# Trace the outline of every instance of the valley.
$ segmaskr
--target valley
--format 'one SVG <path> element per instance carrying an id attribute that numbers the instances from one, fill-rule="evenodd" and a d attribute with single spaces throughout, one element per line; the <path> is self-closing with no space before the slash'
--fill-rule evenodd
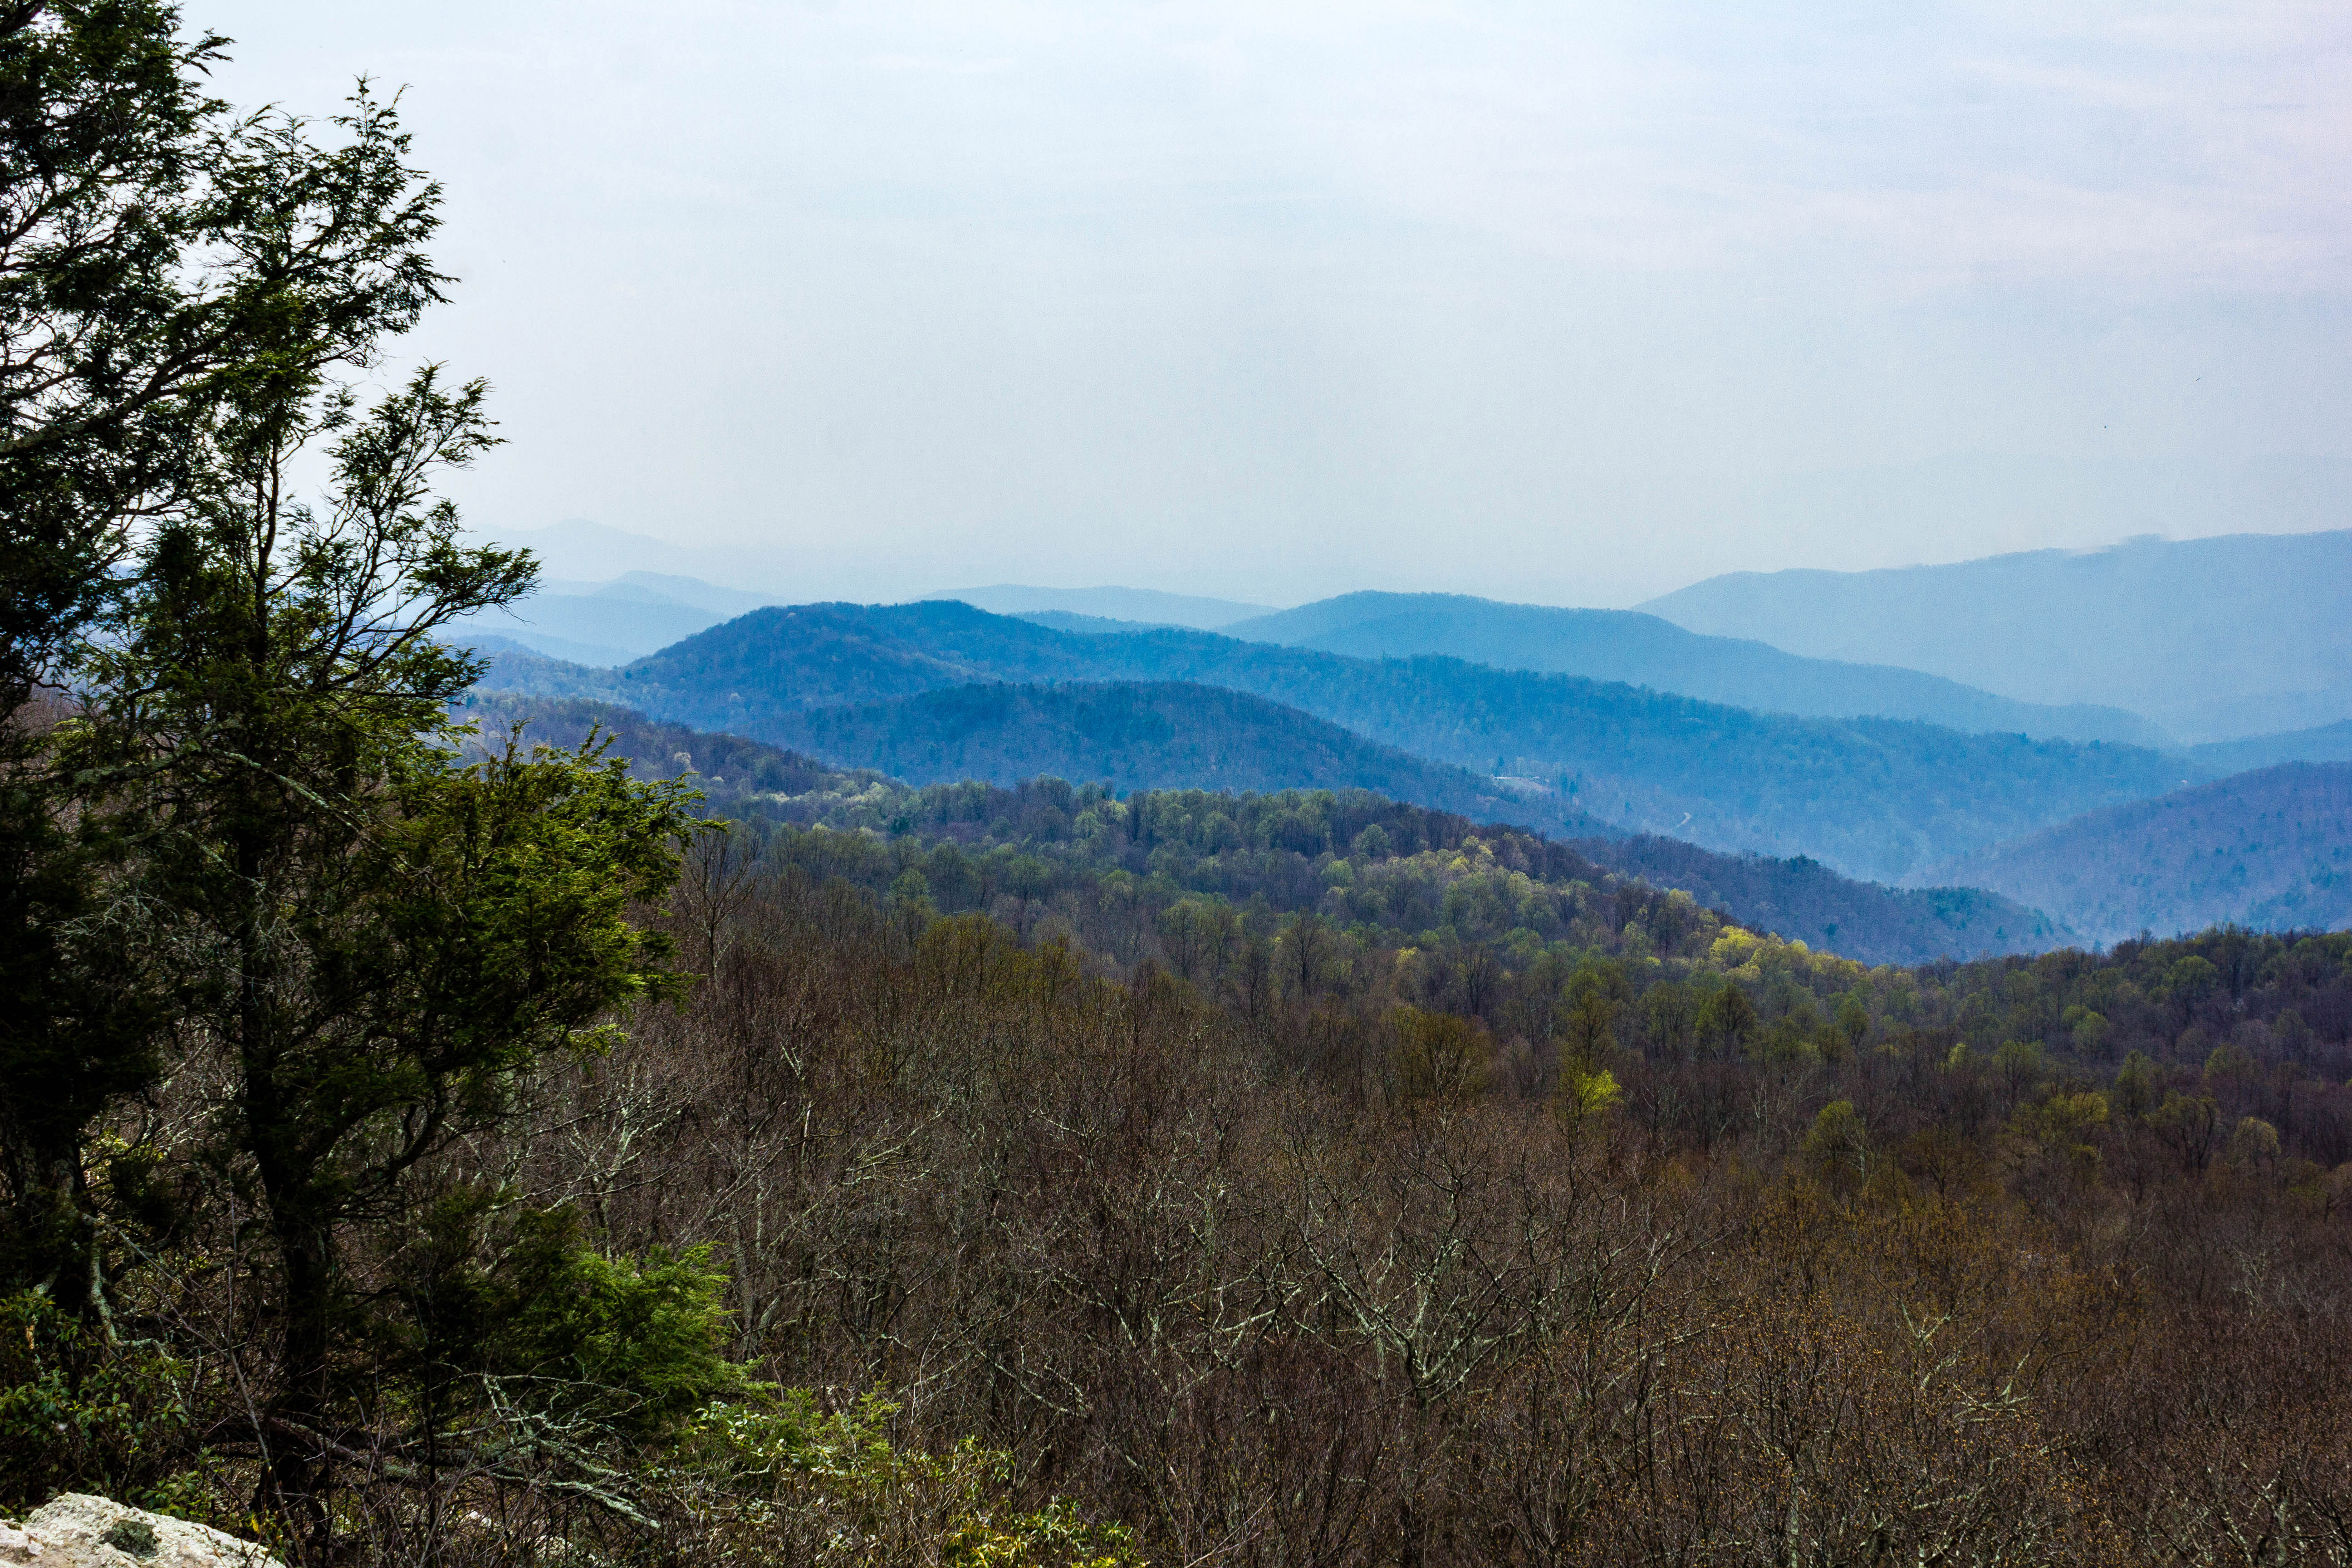
<path id="1" fill-rule="evenodd" d="M 1133 746 L 1137 726 L 1164 727 L 1167 720 L 1142 701 L 1154 689 L 1056 688 L 1041 695 L 1108 709 L 1082 726 L 1102 771 L 989 772 L 990 760 L 894 732 L 901 766 L 840 771 L 769 745 L 650 720 L 639 713 L 597 701 L 477 690 L 456 713 L 496 734 L 519 722 L 539 740 L 572 747 L 600 730 L 646 782 L 688 772 L 716 814 L 747 820 L 884 836 L 896 844 L 962 846 L 981 858 L 950 884 L 926 872 L 927 887 L 970 886 L 950 910 L 991 908 L 991 888 L 1047 874 L 1013 862 L 1040 856 L 1055 872 L 1024 897 L 1045 899 L 1058 887 L 1097 903 L 1107 879 L 1133 878 L 1127 894 L 1155 918 L 1188 895 L 1203 894 L 1281 915 L 1320 912 L 1363 939 L 1435 942 L 1453 918 L 1459 879 L 1501 865 L 1501 910 L 1471 934 L 1498 940 L 1522 925 L 1544 942 L 1567 936 L 1566 920 L 1528 921 L 1507 912 L 1527 903 L 1507 874 L 1534 875 L 1548 898 L 1587 900 L 1586 936 L 1621 889 L 1677 891 L 1720 921 L 1878 964 L 2047 951 L 2069 934 L 2024 906 L 1968 888 L 1897 889 L 1842 878 L 1814 861 L 1718 855 L 1679 841 L 1619 835 L 1547 801 L 1491 793 L 1492 781 L 1433 768 L 1331 731 L 1321 785 L 1284 770 L 1252 782 L 1233 762 L 1265 763 L 1265 752 L 1187 773 L 1161 771 L 1162 749 Z M 944 689 L 950 710 L 973 700 L 1034 706 L 1039 689 L 996 687 Z M 1123 796 L 1130 832 L 1105 834 L 1103 812 Z M 832 710 L 814 718 L 856 722 L 871 710 Z M 1279 734 L 1298 726 L 1299 715 L 1274 708 Z M 1614 934 L 1626 921 L 1611 912 L 1599 924 Z M 1407 900 L 1391 895 L 1407 882 L 1423 889 Z M 1229 708 L 1253 700 L 1215 693 Z"/>
<path id="2" fill-rule="evenodd" d="M 1843 874 L 1883 882 L 2097 807 L 2160 794 L 2179 778 L 2178 763 L 2147 748 L 1963 732 L 1906 721 L 1810 719 L 1758 712 L 1626 685 L 1478 665 L 1439 656 L 1375 660 L 1179 630 L 1101 634 L 1066 632 L 948 603 L 893 606 L 811 605 L 761 610 L 616 670 L 593 670 L 501 654 L 485 681 L 494 688 L 600 698 L 694 726 L 799 744 L 818 710 L 904 700 L 957 685 L 1164 681 L 1249 692 L 1408 754 L 1483 774 L 1513 778 L 1617 829 L 1678 836 L 1719 852 L 1813 856 Z M 1053 739 L 1028 773 L 1068 753 L 1075 742 Z M 1002 768 L 1024 771 L 1013 752 L 1002 752 Z"/>
<path id="3" fill-rule="evenodd" d="M 1979 888 L 1989 914 L 1956 910 L 1924 919 L 1916 938 L 2008 947 L 2236 921 L 2334 920 L 2325 899 L 2165 900 L 2184 870 L 2104 841 L 2095 822 L 2185 788 L 2230 796 L 2223 776 L 2281 762 L 2352 755 L 2343 725 L 2184 748 L 2122 710 L 2036 707 L 1907 670 L 1794 657 L 1759 644 L 1692 635 L 1651 616 L 1507 605 L 1444 595 L 1359 595 L 1230 623 L 1223 633 L 1049 609 L 999 616 L 962 603 L 774 605 L 716 624 L 616 668 L 577 665 L 494 640 L 486 689 L 617 703 L 703 731 L 728 731 L 920 784 L 971 776 L 1005 787 L 1041 774 L 1139 790 L 1369 790 L 1418 805 L 1613 847 L 1625 866 L 1727 891 L 1724 855 L 1892 888 Z M 2230 841 L 2198 841 L 2198 854 L 2257 858 L 2250 884 L 2326 878 L 2335 835 L 2324 815 L 2302 836 L 2245 847 L 2210 815 L 2196 819 Z M 1805 908 L 1784 869 L 1768 896 L 1751 886 L 1736 902 L 1775 929 L 1832 942 L 1840 921 Z M 2065 887 L 2120 876 L 2126 886 L 2095 899 L 2061 890 Z M 639 574 L 680 596 L 726 592 Z M 1150 604 L 1090 589 L 1097 608 Z M 1004 589 L 1006 605 L 1047 602 L 1036 591 Z"/>

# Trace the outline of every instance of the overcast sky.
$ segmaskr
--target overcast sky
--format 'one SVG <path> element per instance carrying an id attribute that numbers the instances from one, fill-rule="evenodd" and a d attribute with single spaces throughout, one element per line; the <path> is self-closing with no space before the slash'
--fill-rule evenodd
<path id="1" fill-rule="evenodd" d="M 187 0 L 186 19 L 240 40 L 221 87 L 236 100 L 327 112 L 360 70 L 401 86 L 418 157 L 449 186 L 444 256 L 464 282 L 415 347 L 495 383 L 508 445 L 455 489 L 475 525 L 510 532 L 577 517 L 729 554 L 748 584 L 808 596 L 887 597 L 976 583 L 1127 584 L 1281 603 L 1360 587 L 1441 588 L 1557 603 L 1624 605 L 1725 569 L 1894 564 L 2121 538 L 2352 524 L 2352 5 L 2242 0 L 2188 5 L 1351 4 L 605 4 L 593 0 Z"/>

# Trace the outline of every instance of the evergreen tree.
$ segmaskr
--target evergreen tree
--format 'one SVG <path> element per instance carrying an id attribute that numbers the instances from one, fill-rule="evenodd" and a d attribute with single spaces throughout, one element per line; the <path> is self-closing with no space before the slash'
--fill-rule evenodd
<path id="1" fill-rule="evenodd" d="M 152 1082 L 161 1067 L 155 1036 L 165 1016 L 110 908 L 125 846 L 109 837 L 86 797 L 94 782 L 61 772 L 53 742 L 82 652 L 119 633 L 142 531 L 194 518 L 236 465 L 223 462 L 223 430 L 332 364 L 365 364 L 381 340 L 410 324 L 443 282 L 421 247 L 436 221 L 437 190 L 409 169 L 396 120 L 362 88 L 332 148 L 319 147 L 299 120 L 231 117 L 201 86 L 225 39 L 180 37 L 176 8 L 149 0 L 33 0 L 0 10 L 0 1173 L 8 1188 L 0 1230 L 0 1283 L 37 1286 L 88 1310 L 96 1256 L 80 1144 L 100 1107 Z"/>
<path id="2" fill-rule="evenodd" d="M 510 1321 L 553 1321 L 534 1295 L 627 1269 L 562 1261 L 587 1247 L 559 1220 L 520 1230 L 538 1262 L 502 1269 L 510 1321 L 479 1343 L 457 1343 L 420 1301 L 353 1278 L 358 1240 L 445 1205 L 434 1163 L 452 1140 L 499 1121 L 547 1053 L 589 1048 L 609 1010 L 682 986 L 666 940 L 631 921 L 632 905 L 667 895 L 688 822 L 683 785 L 634 782 L 593 746 L 560 753 L 449 728 L 448 705 L 478 668 L 442 640 L 453 622 L 528 594 L 537 570 L 524 552 L 467 546 L 434 479 L 495 445 L 479 381 L 455 386 L 429 365 L 371 405 L 352 385 L 442 292 L 426 245 L 439 223 L 439 188 L 413 166 L 395 114 L 362 86 L 325 138 L 290 116 L 231 117 L 199 89 L 221 39 L 182 40 L 168 5 L 35 3 L 0 14 L 0 1172 L 8 1186 L 0 1284 L 35 1288 L 102 1321 L 124 1215 L 98 1202 L 93 1135 L 110 1106 L 156 1084 L 169 1058 L 227 1086 L 201 1159 L 258 1203 L 272 1344 L 251 1441 L 263 1464 L 259 1506 L 289 1521 L 303 1555 L 324 1555 L 336 1462 L 394 1388 L 388 1345 L 425 1345 L 439 1370 L 490 1378 L 531 1342 Z M 617 1300 L 666 1299 L 664 1349 L 569 1361 L 664 1391 L 651 1405 L 627 1390 L 588 1406 L 646 1419 L 722 1374 L 709 1342 L 718 1320 L 699 1265 L 677 1264 L 606 1291 Z M 291 476 L 311 453 L 331 460 L 326 494 L 306 502 Z M 429 1466 L 446 1433 L 407 1426 Z"/>
<path id="3" fill-rule="evenodd" d="M 177 41 L 170 7 L 135 3 L 12 5 L 0 15 L 0 1169 L 8 1204 L 0 1216 L 0 1283 L 34 1286 L 83 1307 L 91 1245 L 80 1134 L 102 1104 L 153 1076 L 155 1021 L 120 950 L 97 940 L 102 849 L 79 830 L 71 793 L 56 774 L 47 741 L 60 707 L 35 700 L 114 600 L 130 519 L 177 489 L 188 468 L 186 394 L 207 363 L 191 351 L 185 297 L 173 268 L 193 228 L 190 192 L 209 105 L 197 89 L 198 72 L 218 40 Z"/>
<path id="4" fill-rule="evenodd" d="M 264 1505 L 308 1524 L 310 1552 L 324 1551 L 324 1497 L 368 1390 L 375 1329 L 344 1268 L 351 1227 L 395 1216 L 415 1200 L 407 1184 L 450 1139 L 497 1121 L 537 1057 L 581 1045 L 580 1032 L 613 1006 L 677 988 L 667 942 L 629 923 L 629 904 L 663 897 L 675 877 L 688 798 L 682 784 L 637 784 L 591 752 L 527 753 L 514 736 L 464 759 L 446 710 L 478 668 L 438 638 L 451 621 L 526 593 L 536 570 L 523 553 L 458 543 L 456 510 L 429 495 L 435 471 L 468 461 L 490 442 L 479 382 L 451 390 L 429 366 L 371 411 L 314 374 L 264 381 L 221 426 L 217 487 L 195 517 L 162 529 L 149 550 L 122 644 L 91 658 L 89 718 L 71 752 L 87 776 L 117 780 L 105 814 L 138 855 L 131 898 L 156 921 L 150 940 L 175 954 L 180 1014 L 236 1087 L 214 1159 L 254 1182 L 272 1243 L 281 1386 L 256 1438 L 269 1458 Z M 321 438 L 331 443 L 335 484 L 318 510 L 287 500 L 286 466 Z"/>

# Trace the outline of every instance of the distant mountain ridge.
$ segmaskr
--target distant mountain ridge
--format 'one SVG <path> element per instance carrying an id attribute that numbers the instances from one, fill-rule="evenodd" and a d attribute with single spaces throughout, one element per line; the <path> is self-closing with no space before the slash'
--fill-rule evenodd
<path id="1" fill-rule="evenodd" d="M 579 582 L 603 582 L 637 573 L 729 582 L 770 591 L 793 575 L 761 552 L 678 544 L 583 518 L 571 518 L 540 528 L 475 531 L 474 538 L 530 550 L 549 578 Z"/>
<path id="2" fill-rule="evenodd" d="M 2033 905 L 2090 939 L 2113 942 L 2148 929 L 2161 937 L 2229 921 L 2266 930 L 2352 926 L 2352 763 L 2294 763 L 2225 778 L 2149 800 L 2105 809 L 1933 868 L 1930 879 L 1964 880 Z"/>
<path id="3" fill-rule="evenodd" d="M 1805 658 L 1752 639 L 1710 637 L 1642 612 L 1548 607 L 1452 595 L 1368 593 L 1348 595 L 1227 626 L 1226 636 L 1371 658 L 1437 653 L 1501 668 L 1561 673 L 1625 683 L 1758 710 L 1830 718 L 1873 717 L 1914 720 L 1972 732 L 1998 731 L 2163 748 L 2174 742 L 2158 725 L 2122 709 L 2079 704 L 2061 708 L 2000 697 L 1914 669 Z"/>
<path id="4" fill-rule="evenodd" d="M 1633 831 L 1665 833 L 1729 852 L 1813 856 L 1845 874 L 1894 882 L 1928 865 L 2105 805 L 2157 795 L 2178 783 L 2179 761 L 2136 748 L 1964 733 L 1906 721 L 1818 720 L 1766 714 L 1575 677 L 1494 669 L 1447 658 L 1370 660 L 1182 630 L 1093 636 L 1064 632 L 945 602 L 892 606 L 816 605 L 760 610 L 610 673 L 502 658 L 488 682 L 623 702 L 667 719 L 771 740 L 796 732 L 794 715 L 812 709 L 866 705 L 978 682 L 1178 681 L 1249 691 L 1428 761 L 1541 782 L 1572 807 Z"/>
<path id="5" fill-rule="evenodd" d="M 1708 579 L 1639 606 L 1693 631 L 1759 640 L 1797 654 L 1908 667 L 2032 702 L 2110 702 L 2147 715 L 2186 741 L 2214 741 L 2331 724 L 2352 714 L 2352 531 L 2282 535 L 2242 534 L 2174 542 L 2145 538 L 2095 552 L 2039 551 L 1950 564 L 1850 573 L 1809 570 L 1734 574 Z"/>
<path id="6" fill-rule="evenodd" d="M 572 662 L 610 667 L 628 662 L 775 600 L 753 591 L 727 588 L 691 577 L 632 570 L 604 583 L 544 578 L 539 591 L 511 605 L 481 614 L 463 624 L 470 630 Z"/>
<path id="7" fill-rule="evenodd" d="M 2045 951 L 2067 934 L 2036 913 L 1996 895 L 1969 889 L 1896 889 L 1840 878 L 1817 863 L 1716 855 L 1686 844 L 1580 837 L 1553 854 L 1598 883 L 1603 868 L 1688 892 L 1742 924 L 1873 963 L 1921 963 L 1938 957 Z M 527 718 L 531 736 L 573 745 L 601 728 L 640 777 L 665 777 L 692 769 L 717 812 L 803 824 L 887 824 L 895 834 L 935 816 L 870 769 L 836 769 L 811 756 L 730 735 L 696 731 L 605 702 L 504 692 L 469 694 L 459 714 L 492 728 Z M 1150 721 L 1199 715 L 1167 711 L 1168 701 L 1265 708 L 1269 734 L 1312 720 L 1227 690 L 992 688 L 950 689 L 861 713 L 811 713 L 811 732 L 868 744 L 867 725 L 891 725 L 891 743 L 915 749 L 917 762 L 944 781 L 979 775 L 921 752 L 934 735 L 991 768 L 1019 728 L 1058 723 L 1079 761 L 1093 760 L 1085 748 L 1110 742 L 1127 747 L 1125 767 L 1145 773 L 1143 752 L 1198 743 Z M 1500 818 L 1406 800 L 1420 814 L 1414 841 L 1447 848 L 1501 826 L 1528 826 L 1525 812 Z M 1492 784 L 1408 758 L 1389 760 L 1396 783 L 1430 784 L 1484 801 Z M 1259 794 L 1363 801 L 1367 791 L 1284 788 Z M 1379 752 L 1352 736 L 1327 738 L 1343 761 L 1349 745 Z M 1347 837 L 1306 851 L 1351 852 Z M 1501 796 L 1507 809 L 1546 806 Z M 1280 763 L 1270 750 L 1248 762 Z M 1213 810 L 1222 795 L 1214 792 L 1200 804 Z"/>
<path id="8" fill-rule="evenodd" d="M 1057 613 L 1093 618 L 1213 630 L 1267 613 L 1264 605 L 1112 585 L 1080 589 L 1048 588 L 1017 584 L 997 584 L 987 587 L 932 591 L 921 599 L 961 602 L 997 615 L 1020 616 Z"/>
<path id="9" fill-rule="evenodd" d="M 2286 762 L 2352 762 L 2352 719 L 2329 725 L 2283 733 L 2256 736 L 2236 741 L 2210 742 L 2191 748 L 2188 755 L 2200 772 L 2208 775 L 2225 775 L 2269 767 Z"/>

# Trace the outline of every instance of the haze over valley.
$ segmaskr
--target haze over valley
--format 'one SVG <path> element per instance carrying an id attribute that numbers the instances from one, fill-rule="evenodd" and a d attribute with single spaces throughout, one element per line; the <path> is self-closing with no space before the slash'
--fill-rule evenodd
<path id="1" fill-rule="evenodd" d="M 2202 816 L 2231 874 L 2181 880 L 2097 836 L 2099 816 L 2186 790 L 2261 817 L 2262 768 L 2352 759 L 2352 687 L 2333 674 L 2352 532 L 2128 544 L 2081 556 L 2056 552 L 1930 571 L 1712 580 L 1660 601 L 1659 611 L 1701 619 L 1700 605 L 1778 605 L 1784 627 L 1847 626 L 1844 653 L 1873 626 L 1910 628 L 1905 651 L 1969 645 L 1969 624 L 1998 625 L 2021 651 L 1988 676 L 2045 694 L 2149 699 L 2199 740 L 2118 702 L 2042 703 L 1906 666 L 1794 654 L 1760 638 L 1691 631 L 1663 614 L 1507 604 L 1459 595 L 1360 593 L 1284 610 L 1135 589 L 975 589 L 892 606 L 776 604 L 734 617 L 762 595 L 639 569 L 601 584 L 560 580 L 486 627 L 493 689 L 593 698 L 924 783 L 966 775 L 1008 785 L 1037 773 L 1136 788 L 1359 788 L 1575 837 L 1660 835 L 1721 854 L 1817 859 L 1835 873 L 1888 886 L 1968 885 L 2041 909 L 2039 924 L 2010 923 L 2002 942 L 2101 941 L 2229 921 L 2258 926 L 2345 921 L 2324 890 L 2287 897 L 2262 888 L 2338 886 L 2346 831 L 2324 811 L 2295 834 L 2249 840 L 2221 816 Z M 2088 903 L 2002 872 L 2028 841 L 2143 890 Z M 2062 688 L 2042 671 L 2104 635 L 2103 662 Z M 2197 628 L 2221 626 L 2232 640 L 2227 658 L 2208 658 Z M 587 658 L 571 631 L 627 641 Z M 2324 721 L 2253 733 L 2268 713 Z M 590 551 L 615 549 L 610 531 L 582 531 Z M 1217 688 L 1262 700 L 1247 710 L 1210 694 Z"/>

